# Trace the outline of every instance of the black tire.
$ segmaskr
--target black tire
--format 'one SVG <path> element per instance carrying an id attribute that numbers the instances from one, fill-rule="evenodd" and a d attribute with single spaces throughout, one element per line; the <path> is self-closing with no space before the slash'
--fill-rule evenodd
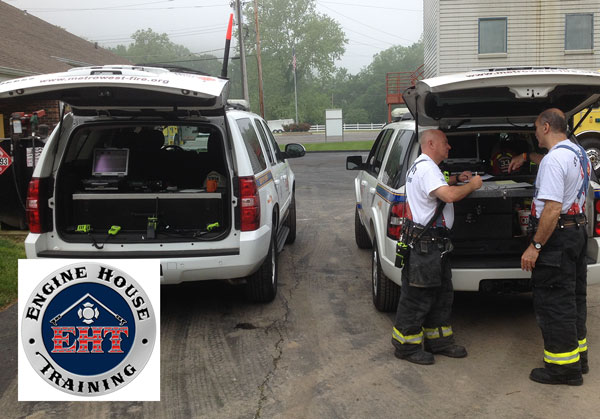
<path id="1" fill-rule="evenodd" d="M 596 137 L 587 137 L 579 140 L 580 145 L 585 149 L 589 159 L 594 171 L 599 178 L 600 176 L 600 138 Z"/>
<path id="2" fill-rule="evenodd" d="M 276 249 L 276 236 L 274 233 L 269 246 L 269 251 L 265 259 L 257 271 L 247 278 L 246 289 L 246 296 L 249 301 L 259 303 L 267 303 L 274 300 L 277 290 L 278 268 L 278 255 Z"/>
<path id="3" fill-rule="evenodd" d="M 296 236 L 296 211 L 295 192 L 293 192 L 287 218 L 285 224 L 289 228 L 289 232 L 285 242 L 287 244 L 291 244 L 295 242 Z"/>
<path id="4" fill-rule="evenodd" d="M 377 310 L 383 312 L 390 312 L 396 310 L 400 296 L 401 287 L 386 277 L 381 267 L 377 245 L 373 244 L 372 261 L 372 287 L 373 303 Z"/>
<path id="5" fill-rule="evenodd" d="M 356 207 L 355 212 L 355 238 L 357 246 L 361 249 L 368 249 L 372 247 L 372 243 L 364 226 L 361 221 L 358 213 L 358 209 Z"/>

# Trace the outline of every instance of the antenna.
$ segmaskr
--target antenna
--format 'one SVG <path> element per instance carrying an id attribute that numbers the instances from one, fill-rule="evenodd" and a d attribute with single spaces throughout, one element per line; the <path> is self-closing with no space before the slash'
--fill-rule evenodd
<path id="1" fill-rule="evenodd" d="M 223 65 L 221 75 L 222 78 L 227 78 L 227 71 L 229 56 L 232 32 L 233 20 L 233 13 L 230 14 L 230 15 L 228 27 L 226 37 L 225 49 L 224 54 Z"/>

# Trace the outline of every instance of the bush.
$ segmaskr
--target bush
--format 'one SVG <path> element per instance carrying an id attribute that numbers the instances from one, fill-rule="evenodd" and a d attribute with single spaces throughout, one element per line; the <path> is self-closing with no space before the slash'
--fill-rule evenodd
<path id="1" fill-rule="evenodd" d="M 307 132 L 311 129 L 311 124 L 307 123 L 301 123 L 297 124 L 293 123 L 291 124 L 282 126 L 285 132 Z"/>

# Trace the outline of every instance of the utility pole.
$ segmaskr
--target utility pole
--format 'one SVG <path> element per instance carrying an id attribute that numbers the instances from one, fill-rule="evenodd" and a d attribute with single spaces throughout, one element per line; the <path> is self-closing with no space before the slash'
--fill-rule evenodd
<path id="1" fill-rule="evenodd" d="M 258 76 L 259 90 L 259 94 L 260 114 L 264 119 L 264 112 L 263 89 L 263 84 L 262 69 L 261 58 L 260 39 L 258 17 L 258 9 L 257 0 L 254 0 L 254 6 L 255 26 L 256 32 L 257 54 Z"/>
<path id="2" fill-rule="evenodd" d="M 249 105 L 250 103 L 249 98 L 247 76 L 247 72 L 245 52 L 243 37 L 243 18 L 241 4 L 241 0 L 236 0 L 235 5 L 237 17 L 238 29 L 238 41 L 240 53 L 241 74 L 241 78 L 243 98 Z"/>

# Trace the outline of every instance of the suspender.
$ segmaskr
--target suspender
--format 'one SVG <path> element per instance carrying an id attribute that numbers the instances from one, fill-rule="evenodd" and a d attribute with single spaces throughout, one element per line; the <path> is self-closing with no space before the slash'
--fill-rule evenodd
<path id="1" fill-rule="evenodd" d="M 582 185 L 577 195 L 578 200 L 584 192 L 587 191 L 589 183 L 589 178 L 587 160 L 587 155 L 585 151 L 581 146 L 576 144 L 580 151 L 579 153 L 574 149 L 566 145 L 562 144 L 556 146 L 557 149 L 560 148 L 568 149 L 569 150 L 576 154 L 580 162 L 581 167 L 584 173 L 584 180 Z"/>

